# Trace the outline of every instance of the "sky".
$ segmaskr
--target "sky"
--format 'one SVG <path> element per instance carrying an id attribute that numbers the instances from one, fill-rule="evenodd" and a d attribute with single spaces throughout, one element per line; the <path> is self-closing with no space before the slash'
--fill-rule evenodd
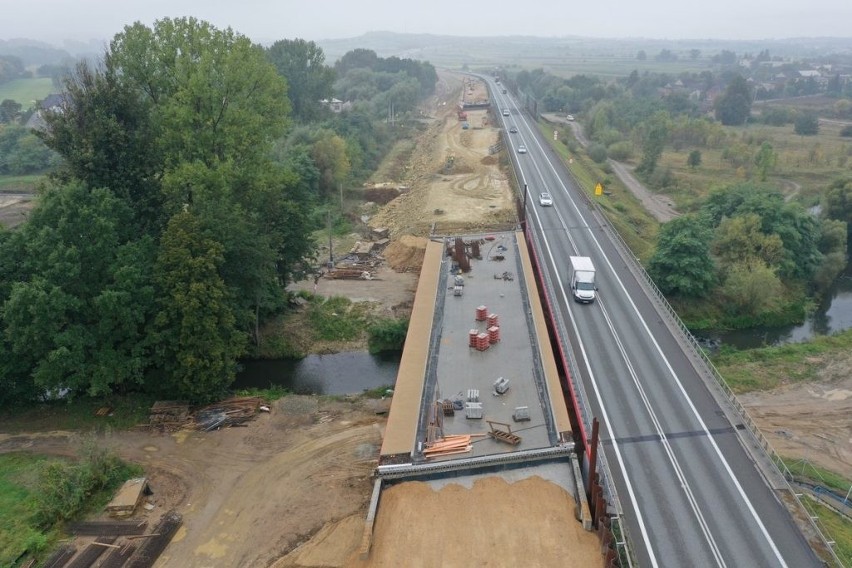
<path id="1" fill-rule="evenodd" d="M 31 38 L 59 45 L 64 39 L 105 41 L 136 20 L 148 25 L 164 17 L 194 16 L 221 28 L 230 27 L 258 42 L 298 38 L 317 40 L 355 37 L 370 31 L 472 36 L 527 35 L 550 37 L 570 35 L 609 38 L 698 39 L 764 39 L 798 37 L 852 37 L 852 0 L 585 0 L 499 0 L 468 2 L 445 0 L 32 0 L 1 0 L 0 39 Z"/>

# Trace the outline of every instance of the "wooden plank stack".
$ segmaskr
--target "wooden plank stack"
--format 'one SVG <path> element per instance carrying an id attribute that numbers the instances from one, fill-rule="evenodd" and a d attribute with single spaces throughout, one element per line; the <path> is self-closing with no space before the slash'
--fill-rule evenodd
<path id="1" fill-rule="evenodd" d="M 471 437 L 477 437 L 484 436 L 484 434 L 473 434 L 471 435 L 448 435 L 435 442 L 427 445 L 423 452 L 426 458 L 434 458 L 470 452 L 472 450 Z"/>

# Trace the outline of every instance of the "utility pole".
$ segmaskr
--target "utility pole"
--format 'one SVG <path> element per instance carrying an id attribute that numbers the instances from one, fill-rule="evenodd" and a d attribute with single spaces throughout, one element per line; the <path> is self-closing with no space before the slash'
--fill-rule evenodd
<path id="1" fill-rule="evenodd" d="M 332 236 L 331 213 L 332 211 L 328 210 L 327 215 L 327 222 L 329 243 L 329 269 L 333 268 L 334 264 Z"/>

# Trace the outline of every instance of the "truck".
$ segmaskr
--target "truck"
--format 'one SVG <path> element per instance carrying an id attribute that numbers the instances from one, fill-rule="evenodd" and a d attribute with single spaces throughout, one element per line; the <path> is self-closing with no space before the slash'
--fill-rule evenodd
<path id="1" fill-rule="evenodd" d="M 597 288 L 595 284 L 595 268 L 590 257 L 570 256 L 570 270 L 569 279 L 571 291 L 575 301 L 581 303 L 591 303 L 595 300 Z"/>

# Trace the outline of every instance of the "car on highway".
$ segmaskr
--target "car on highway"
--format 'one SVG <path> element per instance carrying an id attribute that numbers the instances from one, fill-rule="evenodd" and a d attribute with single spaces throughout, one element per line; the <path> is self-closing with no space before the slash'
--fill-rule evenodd
<path id="1" fill-rule="evenodd" d="M 518 128 L 514 125 L 510 127 L 509 132 L 512 133 L 516 133 L 518 132 Z"/>
<path id="2" fill-rule="evenodd" d="M 539 195 L 539 202 L 541 206 L 552 206 L 553 202 L 552 195 L 547 192 L 541 192 Z"/>
<path id="3" fill-rule="evenodd" d="M 509 116 L 510 114 L 510 112 L 508 108 L 504 108 L 503 110 L 502 108 L 502 115 L 505 116 Z"/>
<path id="4" fill-rule="evenodd" d="M 519 154 L 523 154 L 527 153 L 527 149 L 525 145 L 522 144 L 517 147 L 517 151 Z"/>

